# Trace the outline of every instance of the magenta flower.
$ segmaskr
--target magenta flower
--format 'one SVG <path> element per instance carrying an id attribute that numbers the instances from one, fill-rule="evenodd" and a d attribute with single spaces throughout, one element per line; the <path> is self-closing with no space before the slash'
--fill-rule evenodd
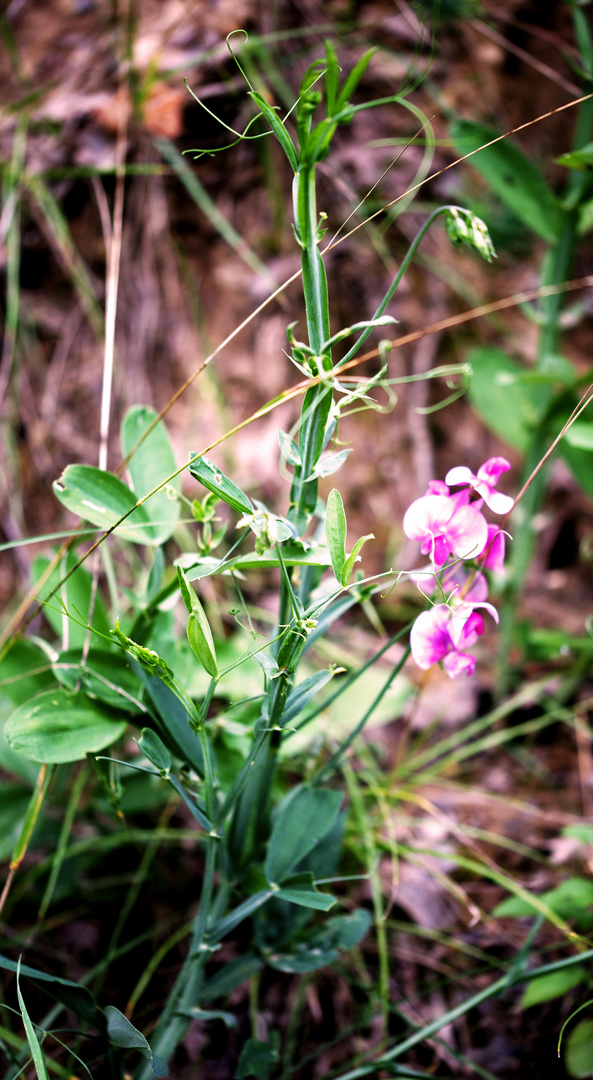
<path id="1" fill-rule="evenodd" d="M 488 524 L 488 539 L 483 551 L 478 558 L 480 565 L 497 573 L 504 573 L 505 545 L 505 532 L 496 525 Z"/>
<path id="2" fill-rule="evenodd" d="M 503 456 L 489 458 L 478 470 L 477 475 L 472 473 L 468 467 L 462 466 L 455 467 L 448 472 L 445 479 L 445 483 L 450 486 L 469 485 L 486 503 L 494 513 L 505 514 L 511 510 L 515 501 L 509 496 L 497 491 L 496 486 L 502 473 L 510 469 L 510 464 Z"/>
<path id="3" fill-rule="evenodd" d="M 458 505 L 455 498 L 439 494 L 428 494 L 414 501 L 404 515 L 403 528 L 406 536 L 420 542 L 422 555 L 429 555 L 435 567 L 442 567 L 451 554 L 457 558 L 477 558 L 484 549 L 488 539 L 488 527 L 485 519 L 479 510 L 469 505 Z"/>
<path id="4" fill-rule="evenodd" d="M 462 674 L 472 674 L 475 667 L 475 658 L 462 650 L 472 646 L 484 632 L 483 616 L 475 609 L 482 608 L 488 610 L 497 623 L 499 615 L 491 604 L 483 602 L 474 603 L 464 600 L 451 607 L 444 604 L 435 606 L 419 615 L 412 628 L 410 639 L 412 656 L 416 664 L 423 670 L 428 670 L 434 663 L 441 662 L 449 677 L 453 679 Z"/>

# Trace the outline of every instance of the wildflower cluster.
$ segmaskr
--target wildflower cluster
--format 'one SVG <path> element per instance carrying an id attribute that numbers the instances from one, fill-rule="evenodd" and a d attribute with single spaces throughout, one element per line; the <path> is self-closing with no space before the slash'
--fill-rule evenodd
<path id="1" fill-rule="evenodd" d="M 485 462 L 474 475 L 468 467 L 458 466 L 448 472 L 444 481 L 431 480 L 426 494 L 412 503 L 404 516 L 403 526 L 406 536 L 420 542 L 422 554 L 430 557 L 430 567 L 414 575 L 422 591 L 430 595 L 436 592 L 444 599 L 419 615 L 412 628 L 410 641 L 412 656 L 419 667 L 426 670 L 439 661 L 451 678 L 474 672 L 475 658 L 466 652 L 485 631 L 481 610 L 486 610 L 498 623 L 498 614 L 493 605 L 487 602 L 488 588 L 483 570 L 500 573 L 504 570 L 505 534 L 499 525 L 488 523 L 482 512 L 484 503 L 493 513 L 505 515 L 513 508 L 513 498 L 495 489 L 500 477 L 511 466 L 504 457 L 492 457 Z M 460 489 L 452 494 L 451 487 Z"/>

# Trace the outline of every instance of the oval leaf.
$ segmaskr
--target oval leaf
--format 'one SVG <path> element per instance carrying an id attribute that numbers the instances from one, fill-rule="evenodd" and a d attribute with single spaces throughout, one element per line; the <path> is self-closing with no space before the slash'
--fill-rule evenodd
<path id="1" fill-rule="evenodd" d="M 142 441 L 127 464 L 134 491 L 142 497 L 176 471 L 177 465 L 166 426 L 160 420 Z M 156 542 L 163 543 L 171 536 L 178 522 L 180 506 L 175 494 L 180 488 L 180 477 L 174 477 L 167 485 L 152 496 L 144 505 L 148 517 L 153 525 Z M 155 410 L 146 406 L 134 406 L 125 414 L 121 428 L 121 439 L 123 454 L 127 457 L 158 416 Z"/>
<path id="2" fill-rule="evenodd" d="M 83 519 L 102 529 L 109 529 L 121 518 L 136 506 L 137 498 L 127 486 L 115 475 L 93 466 L 75 464 L 67 466 L 61 476 L 53 485 L 54 494 L 64 506 Z M 160 539 L 143 505 L 135 509 L 115 531 L 119 537 L 140 544 L 151 545 L 160 544 Z"/>
<path id="3" fill-rule="evenodd" d="M 157 734 L 149 728 L 143 728 L 141 732 L 141 738 L 136 740 L 139 747 L 146 757 L 159 771 L 168 772 L 171 767 L 171 758 L 165 746 Z"/>
<path id="4" fill-rule="evenodd" d="M 566 1070 L 569 1076 L 576 1078 L 590 1078 L 593 1070 L 593 1020 L 587 1019 L 577 1024 L 567 1038 L 565 1060 Z"/>
<path id="5" fill-rule="evenodd" d="M 42 763 L 64 763 L 83 759 L 87 753 L 94 753 L 107 747 L 124 733 L 127 721 L 115 717 L 113 713 L 81 693 L 73 695 L 64 690 L 49 690 L 19 707 L 8 720 L 5 727 L 5 736 L 12 749 L 27 758 Z"/>

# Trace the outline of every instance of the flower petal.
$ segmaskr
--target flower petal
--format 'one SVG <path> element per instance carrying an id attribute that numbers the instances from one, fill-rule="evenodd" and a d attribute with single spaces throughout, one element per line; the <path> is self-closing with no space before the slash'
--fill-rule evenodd
<path id="1" fill-rule="evenodd" d="M 403 524 L 404 533 L 411 539 L 423 541 L 428 537 L 432 537 L 443 534 L 445 527 L 454 513 L 455 507 L 447 496 L 441 495 L 426 495 L 415 500 L 409 507 L 404 515 Z"/>
<path id="2" fill-rule="evenodd" d="M 475 668 L 475 658 L 467 654 L 459 652 L 452 652 L 443 659 L 443 666 L 448 675 L 452 680 L 462 674 L 471 675 Z"/>
<path id="3" fill-rule="evenodd" d="M 510 469 L 510 462 L 505 458 L 501 456 L 490 457 L 479 469 L 477 474 L 478 479 L 486 481 L 491 487 L 496 487 L 502 473 Z"/>
<path id="4" fill-rule="evenodd" d="M 504 573 L 505 545 L 505 533 L 496 525 L 489 524 L 488 529 L 488 539 L 485 547 L 478 560 L 480 564 L 496 573 Z"/>
<path id="5" fill-rule="evenodd" d="M 410 643 L 412 656 L 417 666 L 424 670 L 428 670 L 431 666 L 444 658 L 453 646 L 448 630 L 448 625 L 451 615 L 446 605 L 439 605 L 420 614 L 413 625 L 410 636 Z"/>
<path id="6" fill-rule="evenodd" d="M 476 478 L 475 476 L 469 468 L 465 466 L 456 466 L 449 470 L 445 478 L 445 483 L 450 486 L 456 486 L 462 484 L 466 484 L 473 485 Z"/>
<path id="7" fill-rule="evenodd" d="M 445 535 L 449 543 L 451 552 L 458 558 L 477 558 L 485 547 L 488 537 L 488 528 L 486 520 L 481 513 L 470 505 L 460 507 L 456 511 L 447 525 Z"/>

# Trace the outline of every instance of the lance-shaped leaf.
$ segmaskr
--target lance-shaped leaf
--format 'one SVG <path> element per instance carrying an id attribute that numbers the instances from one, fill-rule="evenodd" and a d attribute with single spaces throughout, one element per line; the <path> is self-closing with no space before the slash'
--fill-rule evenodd
<path id="1" fill-rule="evenodd" d="M 289 434 L 280 429 L 278 431 L 279 444 L 282 457 L 288 464 L 299 467 L 302 463 L 297 443 Z"/>
<path id="2" fill-rule="evenodd" d="M 292 876 L 283 882 L 282 886 L 274 893 L 275 897 L 306 908 L 317 910 L 328 911 L 336 902 L 336 898 L 328 894 L 319 892 L 316 888 L 312 872 L 306 871 Z"/>
<path id="3" fill-rule="evenodd" d="M 325 789 L 318 789 L 303 785 L 294 789 L 282 801 L 276 811 L 265 864 L 265 872 L 268 883 L 281 885 L 301 861 L 306 857 L 329 830 L 337 817 L 341 800 L 341 792 Z"/>
<path id="4" fill-rule="evenodd" d="M 188 619 L 187 636 L 192 650 L 208 674 L 214 679 L 218 676 L 215 648 L 211 631 L 206 615 L 202 607 L 198 605 L 192 611 Z"/>
<path id="5" fill-rule="evenodd" d="M 75 982 L 50 975 L 21 963 L 19 971 L 21 978 L 31 979 L 50 995 L 53 999 L 59 1001 L 81 1019 L 102 1033 L 106 1033 L 106 1020 L 104 1012 L 98 1008 L 94 996 L 88 988 Z M 0 955 L 0 969 L 11 972 L 16 974 L 18 963 Z"/>
<path id="6" fill-rule="evenodd" d="M 346 460 L 352 451 L 351 447 L 340 451 L 327 451 L 323 453 L 313 469 L 309 479 L 316 477 L 323 478 L 333 474 L 339 470 Z"/>
<path id="7" fill-rule="evenodd" d="M 189 470 L 192 476 L 210 491 L 216 494 L 219 498 L 241 514 L 254 514 L 254 508 L 248 496 L 215 465 L 208 458 L 198 455 L 191 455 Z"/>
<path id="8" fill-rule="evenodd" d="M 339 583 L 344 587 L 348 586 L 354 565 L 365 542 L 369 539 L 374 538 L 374 534 L 368 534 L 360 538 L 355 544 L 350 554 L 346 556 L 345 540 L 346 536 L 346 520 L 344 508 L 341 496 L 337 489 L 333 489 L 328 496 L 326 516 L 325 531 L 335 576 Z"/>
<path id="9" fill-rule="evenodd" d="M 346 559 L 345 543 L 346 539 L 346 518 L 342 499 L 340 493 L 337 489 L 333 489 L 328 495 L 325 526 L 325 531 L 333 569 L 336 578 L 341 584 L 342 578 L 342 572 Z"/>
<path id="10" fill-rule="evenodd" d="M 316 695 L 331 679 L 335 673 L 335 669 L 331 668 L 316 673 L 307 678 L 289 692 L 281 720 L 283 728 L 297 718 Z"/>
<path id="11" fill-rule="evenodd" d="M 178 565 L 177 570 L 182 596 L 189 613 L 187 632 L 189 644 L 207 673 L 215 679 L 218 675 L 218 671 L 214 641 L 207 617 L 196 593 L 189 581 L 182 567 Z"/>
<path id="12" fill-rule="evenodd" d="M 345 587 L 349 584 L 353 568 L 360 551 L 367 540 L 374 539 L 374 534 L 367 534 L 357 540 L 353 547 L 352 551 L 345 562 L 342 572 L 342 579 L 341 584 Z"/>

